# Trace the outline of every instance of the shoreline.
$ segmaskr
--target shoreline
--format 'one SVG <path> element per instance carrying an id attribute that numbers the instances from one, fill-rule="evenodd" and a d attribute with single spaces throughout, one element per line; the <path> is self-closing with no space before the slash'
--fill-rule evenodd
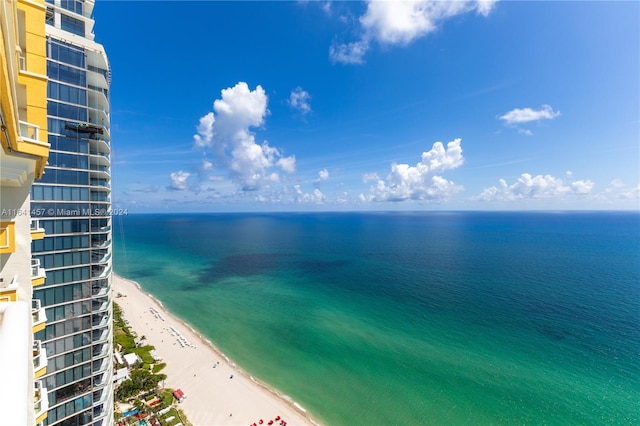
<path id="1" fill-rule="evenodd" d="M 264 424 L 278 416 L 285 420 L 291 425 L 303 424 L 316 426 L 320 423 L 312 417 L 308 411 L 290 397 L 251 375 L 236 364 L 209 340 L 203 336 L 190 324 L 167 310 L 160 300 L 148 293 L 136 282 L 113 273 L 112 280 L 112 300 L 121 307 L 124 319 L 129 321 L 128 326 L 139 336 L 145 335 L 147 344 L 155 346 L 156 351 L 167 365 L 160 373 L 167 374 L 166 386 L 173 389 L 181 388 L 188 397 L 177 406 L 183 410 L 193 425 L 222 425 L 253 424 L 264 418 Z M 184 346 L 171 343 L 180 327 L 186 329 L 177 333 L 193 343 Z M 150 321 L 152 326 L 164 326 L 161 330 L 149 328 Z M 182 362 L 186 353 L 191 363 Z M 150 308 L 154 308 L 160 314 L 156 316 Z M 123 297 L 116 297 L 119 292 Z"/>

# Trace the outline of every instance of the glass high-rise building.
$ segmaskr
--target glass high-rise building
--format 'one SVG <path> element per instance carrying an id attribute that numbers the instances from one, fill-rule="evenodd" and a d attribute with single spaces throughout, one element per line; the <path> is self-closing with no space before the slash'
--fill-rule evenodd
<path id="1" fill-rule="evenodd" d="M 44 176 L 31 190 L 31 209 L 38 213 L 40 226 L 45 230 L 45 238 L 32 243 L 33 255 L 45 269 L 47 278 L 44 285 L 34 289 L 34 297 L 40 300 L 48 319 L 46 329 L 36 335 L 46 350 L 48 361 L 47 374 L 41 379 L 48 391 L 49 409 L 45 425 L 113 425 L 112 332 L 111 276 L 110 159 L 110 125 L 109 102 L 110 72 L 108 60 L 103 46 L 94 41 L 92 12 L 94 0 L 46 0 L 47 123 L 50 154 Z"/>

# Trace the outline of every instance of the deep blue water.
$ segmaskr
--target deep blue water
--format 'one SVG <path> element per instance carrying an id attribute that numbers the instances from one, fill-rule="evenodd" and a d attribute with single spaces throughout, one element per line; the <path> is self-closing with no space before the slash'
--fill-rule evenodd
<path id="1" fill-rule="evenodd" d="M 415 213 L 214 214 L 134 215 L 114 218 L 115 272 L 134 280 L 205 335 L 247 371 L 293 397 L 323 422 L 334 424 L 483 424 L 487 423 L 640 424 L 640 215 L 636 213 L 525 213 L 429 212 Z"/>

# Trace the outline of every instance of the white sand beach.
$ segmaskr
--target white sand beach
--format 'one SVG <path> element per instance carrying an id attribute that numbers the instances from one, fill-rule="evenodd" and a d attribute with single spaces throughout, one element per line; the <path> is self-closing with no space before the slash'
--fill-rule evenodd
<path id="1" fill-rule="evenodd" d="M 289 425 L 315 424 L 308 415 L 289 401 L 279 396 L 264 385 L 255 382 L 216 349 L 177 318 L 168 313 L 156 300 L 142 291 L 136 283 L 114 275 L 112 284 L 114 300 L 122 309 L 124 319 L 129 320 L 129 326 L 140 336 L 144 335 L 148 343 L 154 346 L 157 354 L 168 365 L 161 371 L 168 376 L 164 386 L 175 389 L 180 388 L 187 397 L 179 406 L 194 425 L 251 425 L 263 419 L 265 426 L 278 416 Z M 123 297 L 115 297 L 119 292 Z M 281 423 L 277 420 L 274 425 Z"/>

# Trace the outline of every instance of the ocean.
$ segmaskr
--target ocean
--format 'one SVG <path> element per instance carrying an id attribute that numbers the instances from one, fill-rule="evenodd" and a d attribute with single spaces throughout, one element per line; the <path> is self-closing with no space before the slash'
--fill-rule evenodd
<path id="1" fill-rule="evenodd" d="M 133 215 L 113 217 L 115 272 L 134 281 L 215 344 L 244 370 L 294 399 L 320 421 L 330 425 L 401 424 L 640 424 L 640 215 L 636 213 L 443 212 L 395 213 L 317 213 Z"/>

